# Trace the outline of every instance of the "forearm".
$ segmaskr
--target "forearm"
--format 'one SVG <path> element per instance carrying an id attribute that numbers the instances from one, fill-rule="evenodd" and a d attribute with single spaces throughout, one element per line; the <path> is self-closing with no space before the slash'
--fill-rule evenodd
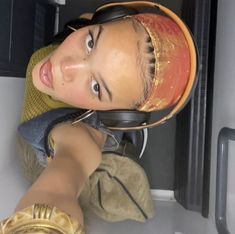
<path id="1" fill-rule="evenodd" d="M 88 177 L 85 171 L 83 164 L 79 163 L 75 158 L 75 157 L 70 154 L 68 149 L 68 151 L 61 151 L 56 153 L 53 159 L 37 180 L 37 181 L 31 186 L 41 190 L 48 191 L 51 193 L 59 193 L 62 195 L 69 195 L 72 197 L 76 198 L 79 194 L 85 182 Z M 79 154 L 81 152 L 76 152 Z"/>
<path id="2" fill-rule="evenodd" d="M 90 133 L 83 129 L 77 128 L 75 132 L 81 138 L 76 141 L 72 142 L 67 137 L 66 140 L 60 137 L 55 130 L 53 137 L 55 141 L 55 154 L 54 158 L 43 172 L 35 183 L 31 187 L 24 196 L 19 203 L 16 210 L 22 209 L 35 203 L 44 203 L 55 206 L 76 217 L 81 214 L 80 208 L 77 202 L 77 199 L 83 187 L 85 182 L 89 176 L 98 166 L 101 160 L 101 151 L 100 144 L 95 143 L 96 136 L 90 134 Z M 65 132 L 62 131 L 62 136 L 66 133 L 69 137 L 75 133 L 69 129 L 65 129 Z"/>
<path id="3" fill-rule="evenodd" d="M 78 219 L 83 222 L 81 210 L 77 202 L 77 198 L 81 191 L 87 177 L 84 174 L 81 169 L 81 166 L 69 155 L 61 154 L 57 154 L 54 158 L 43 172 L 38 179 L 30 188 L 22 198 L 18 204 L 15 210 L 20 210 L 33 204 L 38 203 L 42 203 L 58 207 L 62 210 Z"/>

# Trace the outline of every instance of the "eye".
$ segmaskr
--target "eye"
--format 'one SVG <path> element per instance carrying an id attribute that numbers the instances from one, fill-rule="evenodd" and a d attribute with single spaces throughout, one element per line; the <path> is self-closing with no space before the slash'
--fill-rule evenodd
<path id="1" fill-rule="evenodd" d="M 100 100 L 100 87 L 97 81 L 96 80 L 92 80 L 91 83 L 91 89 L 94 94 L 99 97 Z"/>
<path id="2" fill-rule="evenodd" d="M 94 42 L 92 33 L 89 31 L 89 33 L 86 37 L 85 41 L 86 47 L 88 51 L 89 54 L 90 52 L 94 46 Z"/>

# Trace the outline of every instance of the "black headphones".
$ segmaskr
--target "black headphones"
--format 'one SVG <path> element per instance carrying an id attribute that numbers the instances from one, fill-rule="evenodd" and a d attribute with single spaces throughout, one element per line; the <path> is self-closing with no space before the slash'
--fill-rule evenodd
<path id="1" fill-rule="evenodd" d="M 151 117 L 151 112 L 146 112 L 135 110 L 120 110 L 98 111 L 89 110 L 79 117 L 73 121 L 73 125 L 74 124 L 90 116 L 91 114 L 96 113 L 98 117 L 104 125 L 113 130 L 121 130 L 125 131 L 132 130 L 136 130 L 153 127 L 162 124 L 175 115 L 186 105 L 190 98 L 195 88 L 197 81 L 197 71 L 198 55 L 196 47 L 192 37 L 191 33 L 187 38 L 188 42 L 192 44 L 194 48 L 192 53 L 190 56 L 194 58 L 195 64 L 195 68 L 192 72 L 194 77 L 190 82 L 181 98 L 169 112 L 166 116 L 158 120 L 151 123 L 149 122 Z M 93 16 L 91 20 L 91 24 L 99 24 L 117 20 L 124 18 L 124 17 L 144 12 L 142 11 L 147 8 L 163 13 L 172 19 L 179 25 L 187 31 L 189 31 L 187 27 L 177 15 L 167 8 L 161 5 L 152 2 L 144 1 L 133 1 L 135 2 L 111 3 L 107 4 L 97 9 Z"/>

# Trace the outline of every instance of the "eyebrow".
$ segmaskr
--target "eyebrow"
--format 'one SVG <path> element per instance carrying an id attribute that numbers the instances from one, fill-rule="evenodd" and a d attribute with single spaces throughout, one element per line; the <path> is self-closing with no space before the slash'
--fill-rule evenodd
<path id="1" fill-rule="evenodd" d="M 112 101 L 113 100 L 113 96 L 112 93 L 107 85 L 107 84 L 99 72 L 98 74 L 100 82 L 101 80 L 102 86 L 103 86 L 105 90 L 108 95 L 109 100 Z"/>
<path id="2" fill-rule="evenodd" d="M 100 23 L 98 30 L 98 32 L 95 39 L 95 46 L 94 44 L 95 50 L 97 46 L 100 38 L 100 36 L 104 29 L 102 25 Z"/>
<path id="3" fill-rule="evenodd" d="M 106 82 L 105 81 L 105 80 L 99 72 L 98 74 L 99 80 L 100 80 L 102 85 L 104 88 L 104 89 L 108 95 L 107 95 L 110 101 L 112 101 L 113 97 L 112 93 L 109 88 Z M 98 30 L 98 32 L 95 39 L 95 46 L 94 44 L 95 49 L 97 48 L 100 37 L 104 29 L 102 25 L 100 23 Z"/>

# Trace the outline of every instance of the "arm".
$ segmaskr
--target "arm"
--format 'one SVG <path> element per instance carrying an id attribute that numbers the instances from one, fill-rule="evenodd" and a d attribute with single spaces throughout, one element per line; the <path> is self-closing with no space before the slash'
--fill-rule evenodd
<path id="1" fill-rule="evenodd" d="M 81 210 L 78 204 L 77 199 L 83 187 L 85 182 L 91 173 L 97 168 L 101 161 L 101 149 L 105 141 L 105 135 L 90 127 L 81 123 L 78 125 L 64 124 L 60 125 L 53 129 L 51 135 L 55 145 L 55 156 L 54 158 L 38 179 L 25 194 L 17 206 L 16 210 L 22 209 L 35 203 L 44 203 L 55 206 L 66 212 L 77 219 L 83 224 L 83 218 Z"/>

